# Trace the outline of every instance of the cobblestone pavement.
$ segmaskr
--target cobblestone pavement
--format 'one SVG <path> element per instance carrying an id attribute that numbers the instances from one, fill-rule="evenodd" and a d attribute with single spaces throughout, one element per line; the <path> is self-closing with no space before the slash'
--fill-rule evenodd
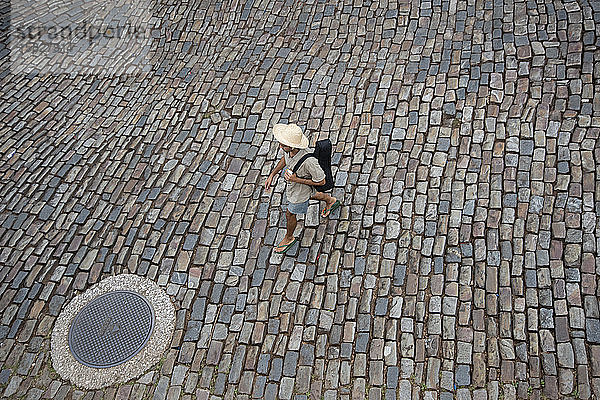
<path id="1" fill-rule="evenodd" d="M 154 1 L 149 32 L 153 42 L 146 67 L 125 75 L 9 73 L 6 40 L 2 41 L 0 177 L 0 393 L 4 398 L 299 399 L 425 399 L 596 398 L 600 395 L 599 224 L 600 198 L 600 2 L 555 0 L 311 1 L 248 0 L 228 2 Z M 50 365 L 49 338 L 55 319 L 66 302 L 106 276 L 128 272 L 148 276 L 167 290 L 177 309 L 176 331 L 162 363 L 138 380 L 95 392 L 83 392 L 60 379 Z M 286 256 L 273 254 L 273 244 L 283 236 L 285 221 L 280 206 L 284 185 L 281 177 L 272 193 L 261 187 L 280 154 L 269 130 L 275 122 L 299 123 L 313 138 L 330 137 L 334 144 L 335 194 L 345 205 L 328 220 L 319 217 L 316 203 L 302 222 L 301 244 Z M 9 21 L 3 5 L 3 39 Z"/>

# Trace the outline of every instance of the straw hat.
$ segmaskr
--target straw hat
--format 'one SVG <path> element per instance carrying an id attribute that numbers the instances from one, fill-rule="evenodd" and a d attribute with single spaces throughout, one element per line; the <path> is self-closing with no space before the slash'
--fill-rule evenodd
<path id="1" fill-rule="evenodd" d="M 275 124 L 273 128 L 273 133 L 275 137 L 281 144 L 295 148 L 302 149 L 306 149 L 309 145 L 309 140 L 302 132 L 301 128 L 295 124 Z"/>

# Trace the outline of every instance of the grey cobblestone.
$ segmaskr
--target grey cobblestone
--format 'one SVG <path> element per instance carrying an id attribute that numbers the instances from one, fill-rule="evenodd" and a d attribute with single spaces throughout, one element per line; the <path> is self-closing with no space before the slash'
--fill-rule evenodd
<path id="1" fill-rule="evenodd" d="M 384 398 L 594 398 L 600 396 L 600 323 L 598 273 L 600 95 L 599 85 L 600 5 L 596 2 L 478 2 L 467 0 L 432 2 L 246 2 L 230 4 L 194 1 L 175 4 L 155 3 L 138 22 L 151 26 L 148 51 L 125 73 L 44 73 L 44 68 L 28 74 L 11 71 L 10 49 L 1 44 L 3 99 L 0 109 L 0 355 L 0 394 L 5 398 L 336 398 L 347 399 Z M 77 294 L 107 276 L 129 272 L 145 275 L 161 284 L 177 306 L 177 330 L 163 364 L 129 384 L 92 393 L 81 392 L 56 376 L 48 364 L 49 334 L 62 307 Z M 282 178 L 269 193 L 261 186 L 279 157 L 269 129 L 277 122 L 298 122 L 313 141 L 328 137 L 334 144 L 335 195 L 344 205 L 325 220 L 314 203 L 301 223 L 298 249 L 282 257 L 271 252 L 284 230 Z M 10 36 L 25 16 L 15 9 L 0 11 Z M 49 16 L 38 3 L 30 13 Z M 64 19 L 83 17 L 74 8 Z"/>

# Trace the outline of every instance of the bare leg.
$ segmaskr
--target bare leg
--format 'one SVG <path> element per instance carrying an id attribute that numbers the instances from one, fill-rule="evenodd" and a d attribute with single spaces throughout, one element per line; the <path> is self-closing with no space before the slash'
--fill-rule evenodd
<path id="1" fill-rule="evenodd" d="M 321 192 L 317 192 L 310 198 L 312 199 L 326 202 L 326 208 L 328 209 L 335 203 L 337 199 L 334 197 L 328 194 Z"/>
<path id="2" fill-rule="evenodd" d="M 337 199 L 334 197 L 328 194 L 320 192 L 316 192 L 311 198 L 312 199 L 321 201 L 325 201 L 327 203 L 327 207 L 329 207 L 334 204 Z"/>
<path id="3" fill-rule="evenodd" d="M 296 215 L 286 210 L 286 235 L 277 247 L 283 247 L 291 243 L 294 239 L 294 232 L 297 225 L 297 220 Z"/>

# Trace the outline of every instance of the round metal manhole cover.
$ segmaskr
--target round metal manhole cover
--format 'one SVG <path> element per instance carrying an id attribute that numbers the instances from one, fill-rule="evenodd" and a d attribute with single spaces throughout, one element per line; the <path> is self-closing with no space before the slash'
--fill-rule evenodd
<path id="1" fill-rule="evenodd" d="M 152 307 L 144 297 L 133 291 L 119 290 L 106 293 L 90 301 L 74 318 L 68 333 L 68 343 L 70 351 L 76 360 L 89 367 L 102 368 L 112 367 L 126 362 L 138 353 L 147 343 L 151 335 L 154 325 L 154 312 Z"/>

